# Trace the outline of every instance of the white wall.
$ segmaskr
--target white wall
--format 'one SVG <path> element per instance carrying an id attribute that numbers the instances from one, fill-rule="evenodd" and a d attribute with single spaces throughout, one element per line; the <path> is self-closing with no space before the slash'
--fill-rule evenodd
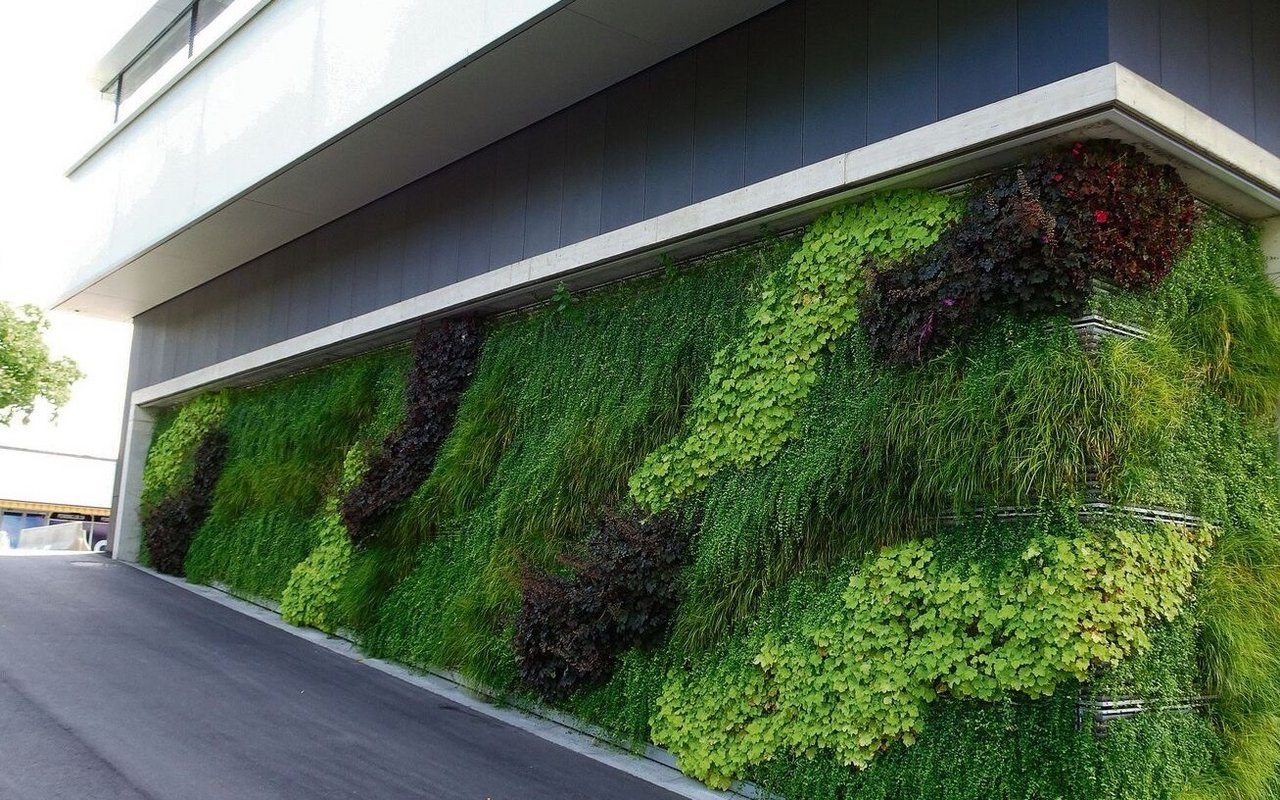
<path id="1" fill-rule="evenodd" d="M 72 174 L 71 205 L 61 213 L 76 224 L 59 258 L 76 266 L 75 285 L 96 279 L 258 183 L 550 7 L 555 0 L 375 0 L 274 0 Z M 254 213 L 299 218 L 299 212 L 259 204 Z M 167 267 L 178 272 L 185 266 L 177 262 Z M 307 227 L 307 219 L 291 221 Z"/>

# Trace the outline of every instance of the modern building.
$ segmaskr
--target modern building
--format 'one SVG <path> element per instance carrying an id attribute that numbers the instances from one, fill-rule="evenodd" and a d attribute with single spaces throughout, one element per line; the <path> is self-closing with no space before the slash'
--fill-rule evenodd
<path id="1" fill-rule="evenodd" d="M 133 559 L 138 549 L 137 495 L 155 409 L 212 387 L 251 383 L 407 337 L 418 321 L 471 308 L 495 311 L 543 300 L 561 282 L 575 289 L 652 268 L 658 255 L 689 256 L 758 235 L 760 228 L 790 229 L 837 202 L 889 185 L 945 186 L 1008 163 L 1047 142 L 1086 136 L 1121 138 L 1175 164 L 1198 196 L 1245 219 L 1264 221 L 1270 257 L 1280 272 L 1280 8 L 1274 0 L 793 0 L 562 0 L 382 0 L 355 4 L 336 0 L 161 0 L 102 61 L 95 79 L 110 101 L 104 135 L 72 168 L 76 278 L 56 307 L 133 321 L 134 336 L 114 521 L 114 554 Z"/>

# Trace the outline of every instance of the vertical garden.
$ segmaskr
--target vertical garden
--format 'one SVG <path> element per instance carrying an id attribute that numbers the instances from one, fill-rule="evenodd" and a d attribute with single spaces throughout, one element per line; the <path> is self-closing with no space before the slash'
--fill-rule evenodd
<path id="1" fill-rule="evenodd" d="M 1266 278 L 1256 230 L 1194 201 L 1174 171 L 1115 141 L 1092 141 L 1056 149 L 947 195 L 917 190 L 887 191 L 830 211 L 803 230 L 577 297 L 560 291 L 542 308 L 493 320 L 459 318 L 425 326 L 413 342 L 263 385 L 208 394 L 161 413 L 143 477 L 144 558 L 156 568 L 279 602 L 287 621 L 351 634 L 367 652 L 418 666 L 451 669 L 504 695 L 548 702 L 631 741 L 669 748 L 685 772 L 719 788 L 744 779 L 786 798 L 888 799 L 1280 798 L 1280 477 L 1275 416 L 1280 397 L 1280 301 Z"/>

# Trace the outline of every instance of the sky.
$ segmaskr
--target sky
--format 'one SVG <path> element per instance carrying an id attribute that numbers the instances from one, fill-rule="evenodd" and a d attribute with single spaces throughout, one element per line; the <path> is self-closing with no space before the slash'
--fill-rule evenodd
<path id="1" fill-rule="evenodd" d="M 6 79 L 0 112 L 0 290 L 0 300 L 47 306 L 56 298 L 76 266 L 57 257 L 60 232 L 77 222 L 58 213 L 69 184 L 63 173 L 110 125 L 110 105 L 102 100 L 88 76 L 93 65 L 152 4 L 154 0 L 63 0 L 0 6 L 0 72 Z M 130 325 L 55 311 L 47 341 L 55 355 L 70 355 L 88 376 L 74 387 L 72 399 L 52 423 L 46 407 L 27 425 L 0 426 L 0 498 L 106 506 L 111 493 L 111 464 L 119 444 L 130 336 Z M 90 455 L 94 459 L 49 459 L 12 448 Z"/>

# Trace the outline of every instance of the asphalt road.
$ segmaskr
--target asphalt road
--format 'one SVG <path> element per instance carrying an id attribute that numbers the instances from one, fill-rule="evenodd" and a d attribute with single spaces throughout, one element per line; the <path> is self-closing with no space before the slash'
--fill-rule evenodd
<path id="1" fill-rule="evenodd" d="M 0 800 L 170 800 L 253 800 L 264 798 L 395 800 L 418 797 L 445 800 L 569 800 L 573 798 L 673 799 L 677 795 L 446 700 L 122 564 L 86 554 L 78 557 L 0 558 Z"/>

